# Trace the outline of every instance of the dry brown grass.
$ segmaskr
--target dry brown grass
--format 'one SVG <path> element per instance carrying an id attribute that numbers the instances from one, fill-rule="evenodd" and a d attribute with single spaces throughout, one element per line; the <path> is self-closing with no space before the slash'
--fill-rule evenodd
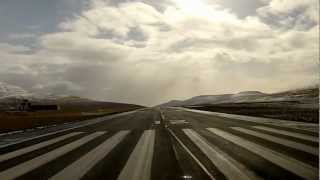
<path id="1" fill-rule="evenodd" d="M 304 122 L 319 123 L 319 108 L 317 107 L 307 108 L 298 103 L 286 102 L 273 102 L 269 103 L 230 103 L 211 105 L 207 105 L 196 107 L 191 107 L 199 110 L 204 110 L 209 111 L 226 113 L 244 115 L 271 118 L 288 120 Z"/>
<path id="2" fill-rule="evenodd" d="M 44 126 L 48 125 L 59 124 L 67 122 L 81 121 L 107 115 L 123 112 L 131 110 L 136 109 L 136 107 L 129 107 L 125 108 L 117 108 L 113 109 L 111 108 L 105 109 L 107 108 L 98 109 L 95 111 L 89 111 L 85 112 L 79 111 L 56 111 L 34 112 L 0 112 L 0 132 L 4 132 L 32 128 L 40 126 Z"/>

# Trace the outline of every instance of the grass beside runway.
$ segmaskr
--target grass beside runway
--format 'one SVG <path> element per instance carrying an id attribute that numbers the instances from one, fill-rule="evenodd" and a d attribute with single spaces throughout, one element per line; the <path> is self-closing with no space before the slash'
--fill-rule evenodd
<path id="1" fill-rule="evenodd" d="M 130 107 L 113 108 L 105 108 L 87 111 L 82 109 L 76 110 L 64 110 L 54 111 L 32 112 L 0 112 L 0 132 L 5 132 L 22 130 L 39 127 L 43 127 L 52 125 L 85 120 L 91 119 L 103 116 L 124 112 L 134 110 L 138 108 L 134 106 Z"/>
<path id="2" fill-rule="evenodd" d="M 302 104 L 298 102 L 282 102 L 259 102 L 237 103 L 225 103 L 221 104 L 203 105 L 186 107 L 189 108 L 207 111 L 226 113 L 233 114 L 253 116 L 260 117 L 271 118 L 296 121 L 303 122 L 319 123 L 319 108 L 318 104 L 314 105 Z"/>

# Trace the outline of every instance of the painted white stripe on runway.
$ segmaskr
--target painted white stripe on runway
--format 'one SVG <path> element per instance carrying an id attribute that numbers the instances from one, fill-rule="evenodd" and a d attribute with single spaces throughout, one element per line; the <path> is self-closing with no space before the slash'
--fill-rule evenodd
<path id="1" fill-rule="evenodd" d="M 42 155 L 30 160 L 18 165 L 1 172 L 0 173 L 0 179 L 14 179 L 41 166 L 65 154 L 73 150 L 90 141 L 104 134 L 106 132 L 96 132 L 91 134 L 73 142 L 61 147 Z"/>
<path id="2" fill-rule="evenodd" d="M 52 139 L 46 141 L 33 145 L 11 152 L 1 155 L 0 156 L 0 162 L 6 161 L 7 160 L 21 155 L 39 149 L 43 147 L 48 146 L 55 143 L 63 140 L 68 138 L 82 133 L 83 132 L 75 132 L 68 134 Z"/>
<path id="3" fill-rule="evenodd" d="M 121 131 L 111 137 L 82 157 L 61 171 L 49 179 L 53 180 L 68 179 L 70 180 L 73 179 L 79 179 L 81 178 L 100 161 L 115 147 L 123 140 L 130 131 Z"/>
<path id="4" fill-rule="evenodd" d="M 66 131 L 76 129 L 73 127 L 71 128 L 69 128 L 56 131 L 44 134 L 37 136 L 32 137 L 20 140 L 16 142 L 10 143 L 4 145 L 0 145 L 0 148 L 4 148 L 10 146 L 18 144 L 29 141 L 37 139 L 44 137 L 46 137 L 52 135 L 53 135 L 64 132 Z"/>
<path id="5" fill-rule="evenodd" d="M 256 154 L 277 165 L 301 177 L 305 179 L 318 179 L 318 169 L 302 162 L 285 155 L 260 145 L 239 137 L 227 132 L 214 128 L 207 128 L 209 131 L 227 140 L 232 142 L 237 145 L 242 147 Z"/>
<path id="6" fill-rule="evenodd" d="M 271 132 L 280 134 L 289 136 L 301 139 L 310 141 L 315 142 L 319 142 L 318 137 L 316 137 L 312 136 L 299 133 L 292 132 L 283 130 L 277 129 L 272 128 L 263 126 L 251 126 L 257 129 L 259 129 Z"/>
<path id="7" fill-rule="evenodd" d="M 228 155 L 212 144 L 210 142 L 210 146 L 206 140 L 193 130 L 189 129 L 183 129 L 184 133 L 190 138 L 192 142 L 198 146 L 201 150 L 211 161 L 228 179 L 246 180 L 251 179 L 260 179 L 257 177 L 249 170 L 243 165 L 233 159 Z"/>
<path id="8" fill-rule="evenodd" d="M 121 172 L 118 178 L 118 180 L 150 180 L 151 174 L 151 168 L 154 149 L 155 135 L 155 130 L 146 130 L 142 135 L 130 156 L 125 166 Z"/>
<path id="9" fill-rule="evenodd" d="M 232 129 L 257 137 L 268 140 L 269 141 L 277 143 L 291 148 L 306 152 L 314 155 L 318 155 L 318 148 L 317 148 L 300 143 L 282 138 L 278 138 L 278 137 L 251 130 L 239 127 L 232 127 Z"/>
<path id="10" fill-rule="evenodd" d="M 215 180 L 214 176 L 210 173 L 208 169 L 203 165 L 197 157 L 193 154 L 192 153 L 186 146 L 187 145 L 184 145 L 180 139 L 175 135 L 171 129 L 168 129 L 169 132 L 181 146 L 193 159 L 202 169 L 210 178 L 211 180 Z"/>
<path id="11" fill-rule="evenodd" d="M 185 120 L 170 120 L 170 124 L 185 124 L 190 123 Z"/>

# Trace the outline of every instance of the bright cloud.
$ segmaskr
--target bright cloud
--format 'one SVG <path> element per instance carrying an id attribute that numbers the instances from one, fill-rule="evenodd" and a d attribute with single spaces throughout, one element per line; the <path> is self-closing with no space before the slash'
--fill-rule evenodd
<path id="1" fill-rule="evenodd" d="M 6 43 L 0 44 L 0 62 L 5 63 L 0 69 L 1 81 L 5 81 L 20 85 L 17 79 L 24 77 L 24 82 L 22 86 L 39 91 L 53 91 L 53 93 L 70 93 L 96 99 L 118 101 L 149 105 L 154 105 L 172 99 L 182 99 L 197 95 L 235 92 L 245 90 L 257 90 L 272 92 L 316 83 L 318 79 L 319 40 L 319 17 L 314 13 L 319 11 L 318 3 L 314 0 L 302 1 L 289 1 L 272 0 L 264 1 L 264 5 L 258 8 L 256 14 L 240 18 L 232 9 L 224 7 L 219 1 L 193 0 L 167 0 L 161 4 L 157 1 L 143 1 L 121 2 L 97 0 L 91 0 L 82 12 L 59 23 L 60 31 L 44 34 L 38 37 L 39 48 L 27 53 L 28 47 L 10 45 Z"/>

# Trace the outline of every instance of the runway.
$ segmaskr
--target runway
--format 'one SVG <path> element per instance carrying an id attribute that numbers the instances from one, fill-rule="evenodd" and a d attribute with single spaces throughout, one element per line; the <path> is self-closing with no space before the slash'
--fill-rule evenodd
<path id="1" fill-rule="evenodd" d="M 88 121 L 91 123 L 74 124 L 58 127 L 49 131 L 41 130 L 35 132 L 1 136 L 0 161 L 0 179 L 92 179 L 125 180 L 154 180 L 195 179 L 199 180 L 216 179 L 318 179 L 319 161 L 318 144 L 318 133 L 299 128 L 286 127 L 284 122 L 280 124 L 263 121 L 253 117 L 242 120 L 232 115 L 224 116 L 178 108 L 147 108 L 126 113 L 104 117 Z"/>

